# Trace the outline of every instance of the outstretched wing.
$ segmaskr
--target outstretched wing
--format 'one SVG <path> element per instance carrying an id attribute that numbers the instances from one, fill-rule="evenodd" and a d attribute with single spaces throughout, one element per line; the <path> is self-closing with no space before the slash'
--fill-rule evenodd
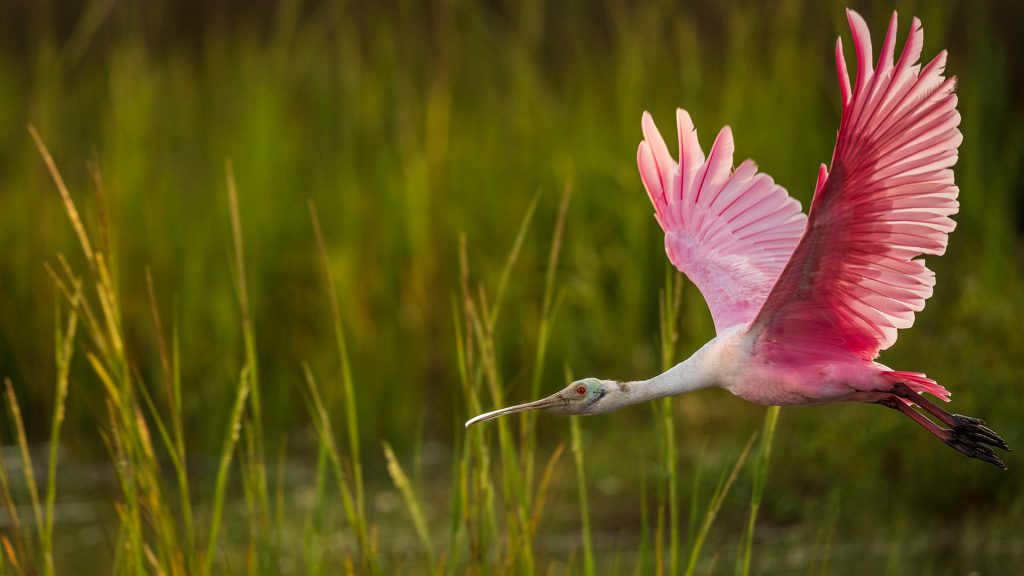
<path id="1" fill-rule="evenodd" d="M 860 15 L 847 10 L 857 54 L 857 81 L 852 95 L 840 41 L 836 43 L 836 58 L 843 99 L 842 121 L 829 173 L 821 167 L 804 237 L 752 325 L 759 350 L 777 362 L 858 357 L 869 360 L 896 341 L 897 329 L 910 327 L 934 289 L 934 275 L 919 258 L 923 254 L 942 255 L 955 222 L 949 217 L 958 211 L 952 168 L 961 138 L 953 78 L 943 78 L 946 55 L 944 51 L 922 69 L 918 63 L 923 41 L 922 24 L 915 18 L 899 62 L 893 64 L 896 18 L 893 14 L 876 71 L 871 67 L 872 49 L 866 25 Z"/>
<path id="2" fill-rule="evenodd" d="M 732 172 L 734 145 L 730 127 L 723 127 L 711 148 L 705 162 L 690 116 L 681 108 L 677 113 L 680 163 L 676 164 L 648 112 L 643 115 L 642 126 L 645 139 L 639 144 L 638 163 L 641 177 L 655 209 L 655 215 L 665 233 L 665 245 L 670 261 L 696 285 L 709 305 L 717 332 L 738 324 L 746 324 L 755 316 L 793 252 L 804 229 L 806 219 L 798 202 L 792 198 L 766 174 L 758 173 L 756 165 L 748 159 Z"/>

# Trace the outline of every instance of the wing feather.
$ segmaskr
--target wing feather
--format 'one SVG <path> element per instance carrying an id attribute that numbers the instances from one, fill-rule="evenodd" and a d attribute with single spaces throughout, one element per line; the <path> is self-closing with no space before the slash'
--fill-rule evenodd
<path id="1" fill-rule="evenodd" d="M 857 56 L 857 83 L 851 91 L 840 39 L 835 51 L 844 111 L 830 170 L 821 169 L 804 236 L 752 324 L 760 351 L 777 361 L 848 358 L 872 359 L 895 342 L 898 329 L 910 327 L 934 289 L 935 277 L 922 261 L 921 255 L 942 255 L 955 224 L 951 217 L 959 210 L 952 169 L 961 140 L 954 78 L 943 77 L 946 55 L 944 51 L 923 68 L 917 63 L 923 44 L 923 29 L 916 17 L 899 60 L 892 65 L 897 15 L 893 14 L 876 69 L 871 66 L 871 44 L 866 25 L 858 13 L 847 11 Z"/>
<path id="2" fill-rule="evenodd" d="M 666 252 L 674 265 L 691 279 L 708 302 L 717 331 L 751 321 L 797 245 L 806 221 L 799 204 L 748 160 L 732 171 L 734 143 L 729 127 L 721 129 L 705 160 L 690 115 L 685 110 L 677 110 L 680 164 L 676 164 L 649 114 L 645 113 L 642 122 L 644 138 L 638 149 L 638 165 L 641 177 L 655 210 L 655 215 L 665 233 Z"/>

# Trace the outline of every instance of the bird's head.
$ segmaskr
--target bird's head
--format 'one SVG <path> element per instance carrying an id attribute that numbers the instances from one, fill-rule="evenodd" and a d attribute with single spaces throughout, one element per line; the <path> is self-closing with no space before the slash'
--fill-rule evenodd
<path id="1" fill-rule="evenodd" d="M 575 415 L 592 414 L 607 411 L 618 407 L 618 403 L 610 400 L 623 394 L 623 386 L 615 381 L 586 378 L 574 382 L 562 390 L 545 398 L 527 403 L 504 408 L 479 415 L 466 422 L 466 427 L 479 422 L 493 419 L 505 415 L 530 410 L 543 409 L 556 414 Z"/>

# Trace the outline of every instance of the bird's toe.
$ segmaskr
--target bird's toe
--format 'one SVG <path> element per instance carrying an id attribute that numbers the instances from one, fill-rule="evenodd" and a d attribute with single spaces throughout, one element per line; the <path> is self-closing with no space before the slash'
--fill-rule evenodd
<path id="1" fill-rule="evenodd" d="M 981 419 L 973 417 L 957 414 L 951 414 L 954 421 L 954 425 L 958 426 L 963 425 L 984 425 L 985 421 Z"/>
<path id="2" fill-rule="evenodd" d="M 983 425 L 983 421 L 973 418 L 957 415 L 953 415 L 955 422 L 952 432 L 954 436 L 958 436 L 976 443 L 984 444 L 1010 452 L 1010 449 L 1006 442 L 993 430 Z"/>
<path id="3" fill-rule="evenodd" d="M 989 447 L 962 436 L 954 434 L 946 443 L 951 447 L 968 456 L 977 459 L 993 464 L 1005 470 L 1007 467 L 1003 461 Z"/>

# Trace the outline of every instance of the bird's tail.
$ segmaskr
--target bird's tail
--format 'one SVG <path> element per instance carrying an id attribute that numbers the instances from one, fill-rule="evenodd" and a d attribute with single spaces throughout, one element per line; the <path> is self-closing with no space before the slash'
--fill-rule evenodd
<path id="1" fill-rule="evenodd" d="M 894 383 L 903 383 L 916 392 L 921 393 L 929 393 L 945 401 L 949 401 L 950 392 L 933 380 L 928 377 L 924 373 L 896 371 L 885 371 L 880 374 L 888 380 Z"/>

